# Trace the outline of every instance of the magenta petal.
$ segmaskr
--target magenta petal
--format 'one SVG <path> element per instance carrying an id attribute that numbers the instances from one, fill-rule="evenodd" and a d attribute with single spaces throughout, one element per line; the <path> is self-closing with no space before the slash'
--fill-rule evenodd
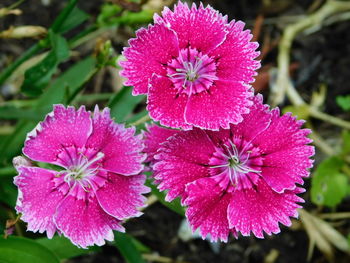
<path id="1" fill-rule="evenodd" d="M 291 190 L 295 188 L 295 183 L 299 184 L 303 184 L 303 177 L 309 177 L 310 172 L 307 170 L 313 166 L 313 160 L 309 158 L 314 155 L 315 151 L 313 146 L 304 145 L 266 155 L 264 159 L 261 175 L 264 179 L 273 189 L 275 191 L 280 193 L 287 189 Z"/>
<path id="2" fill-rule="evenodd" d="M 280 232 L 279 223 L 289 226 L 291 225 L 290 217 L 298 217 L 297 208 L 302 207 L 296 203 L 304 201 L 295 194 L 301 192 L 298 188 L 293 191 L 286 190 L 284 193 L 279 194 L 274 191 L 262 180 L 260 180 L 255 189 L 247 189 L 240 191 L 234 191 L 232 194 L 232 198 L 228 208 L 228 216 L 230 228 L 234 228 L 245 236 L 250 235 L 250 231 L 257 237 L 262 238 L 264 237 L 263 232 L 265 232 L 269 235 Z"/>
<path id="3" fill-rule="evenodd" d="M 307 177 L 310 173 L 306 170 L 312 167 L 313 161 L 309 158 L 314 155 L 314 146 L 306 145 L 312 141 L 307 136 L 311 131 L 307 129 L 300 129 L 300 128 L 304 122 L 298 120 L 290 114 L 286 114 L 280 117 L 278 108 L 271 111 L 272 114 L 272 118 L 270 126 L 256 137 L 253 142 L 264 154 L 264 163 L 261 174 L 265 181 L 277 192 L 282 192 L 286 189 L 291 190 L 295 188 L 295 183 L 302 184 L 303 182 L 302 177 Z"/>
<path id="4" fill-rule="evenodd" d="M 166 64 L 173 57 L 177 57 L 179 50 L 178 41 L 175 33 L 165 26 L 157 24 L 153 26 L 149 26 L 147 30 L 143 28 L 136 32 L 136 38 L 129 41 L 130 48 L 124 48 L 123 55 L 126 57 L 127 61 L 121 61 L 120 64 L 123 68 L 121 75 L 129 79 L 125 83 L 125 85 L 134 86 L 133 95 L 146 94 L 148 90 L 148 82 L 153 73 L 164 75 L 167 72 L 162 64 Z"/>
<path id="5" fill-rule="evenodd" d="M 153 75 L 150 84 L 148 98 L 148 102 L 147 109 L 151 118 L 156 121 L 160 121 L 162 125 L 175 128 L 191 129 L 193 126 L 186 124 L 184 118 L 184 113 L 186 104 L 188 99 L 187 95 L 183 94 L 179 95 L 173 86 L 171 80 L 165 77 L 157 75 Z"/>
<path id="6" fill-rule="evenodd" d="M 242 113 L 243 114 L 249 113 L 249 107 L 252 103 L 251 98 L 253 94 L 251 87 L 240 82 L 232 81 L 222 81 L 220 80 L 215 82 L 215 86 L 211 87 L 210 92 L 202 92 L 198 94 L 195 94 L 190 97 L 186 107 L 185 116 L 186 122 L 200 128 L 212 130 L 217 130 L 221 127 L 225 129 L 229 129 L 229 124 L 235 124 L 240 123 L 243 119 Z"/>
<path id="7" fill-rule="evenodd" d="M 160 127 L 154 124 L 152 125 L 147 126 L 147 130 L 144 134 L 144 143 L 145 145 L 144 152 L 147 153 L 147 157 L 146 162 L 154 162 L 154 156 L 160 147 L 160 144 L 167 140 L 166 139 L 179 132 L 179 130 L 168 129 L 166 128 Z"/>
<path id="8" fill-rule="evenodd" d="M 269 110 L 268 105 L 263 105 L 263 98 L 261 94 L 257 94 L 257 95 L 253 97 L 253 104 L 250 108 L 250 113 L 244 116 L 244 121 L 236 125 L 232 125 L 231 128 L 234 134 L 241 135 L 245 141 L 249 142 L 265 130 L 267 129 L 271 121 L 272 115 Z"/>
<path id="9" fill-rule="evenodd" d="M 40 123 L 34 130 L 27 135 L 23 152 L 26 156 L 36 161 L 45 162 L 65 166 L 65 161 L 58 159 L 58 154 L 62 151 L 64 146 L 68 147 L 73 145 L 77 147 L 83 147 L 92 130 L 92 123 L 90 117 L 90 112 L 86 111 L 84 106 L 80 107 L 80 109 L 76 111 L 73 106 L 65 108 L 63 105 L 55 105 L 52 113 L 48 114 L 44 121 Z"/>
<path id="10" fill-rule="evenodd" d="M 86 146 L 96 149 L 104 154 L 103 165 L 103 169 L 116 173 L 126 175 L 131 175 L 139 173 L 143 168 L 142 162 L 145 158 L 145 155 L 140 154 L 144 146 L 141 140 L 140 136 L 134 136 L 135 132 L 135 128 L 125 128 L 124 125 L 116 124 L 111 118 L 109 109 L 105 108 L 101 113 L 97 106 L 94 111 L 93 126 L 93 132 L 87 141 Z"/>
<path id="11" fill-rule="evenodd" d="M 67 195 L 66 197 L 58 207 L 57 212 L 54 219 L 59 230 L 76 245 L 83 248 L 96 244 L 100 246 L 105 244 L 105 240 L 112 241 L 114 237 L 112 230 L 116 230 L 124 232 L 124 228 L 120 225 L 120 221 L 107 214 L 100 206 L 95 196 L 87 200 L 77 199 L 71 195 Z"/>
<path id="12" fill-rule="evenodd" d="M 216 181 L 210 178 L 202 178 L 204 179 L 199 179 L 187 185 L 186 189 L 187 197 L 184 201 L 184 204 L 188 206 L 186 213 L 188 219 L 194 232 L 199 226 L 201 235 L 203 239 L 210 233 L 211 241 L 215 241 L 219 240 L 227 242 L 228 236 L 231 231 L 235 234 L 235 230 L 229 229 L 229 225 L 227 215 L 227 210 L 231 197 L 231 193 L 225 193 L 223 189 L 216 183 Z"/>
<path id="13" fill-rule="evenodd" d="M 203 130 L 196 129 L 188 132 L 180 132 L 171 137 L 165 142 L 162 145 L 155 157 L 157 161 L 153 168 L 155 172 L 155 179 L 161 182 L 159 186 L 159 190 L 169 190 L 166 199 L 168 201 L 172 200 L 180 195 L 183 195 L 186 184 L 200 178 L 210 176 L 210 172 L 207 166 L 212 155 L 215 150 L 214 146 Z"/>
<path id="14" fill-rule="evenodd" d="M 233 21 L 228 25 L 229 32 L 225 41 L 210 53 L 213 57 L 218 59 L 217 68 L 217 77 L 225 79 L 240 81 L 247 83 L 253 82 L 254 80 L 253 76 L 257 74 L 255 70 L 260 67 L 260 61 L 253 60 L 260 54 L 256 50 L 258 46 L 258 42 L 250 42 L 252 36 L 249 30 L 243 31 L 244 23 L 240 21 L 235 22 Z"/>
<path id="15" fill-rule="evenodd" d="M 53 181 L 55 177 L 56 172 L 42 168 L 22 166 L 18 168 L 19 175 L 14 178 L 14 183 L 18 188 L 19 192 L 16 207 L 17 212 L 22 214 L 21 219 L 28 223 L 27 230 L 42 233 L 46 230 L 48 238 L 52 238 L 57 229 L 53 220 L 54 213 L 55 215 L 57 205 L 61 202 L 64 197 L 62 193 L 57 190 Z"/>
<path id="16" fill-rule="evenodd" d="M 145 175 L 124 176 L 116 174 L 109 174 L 108 181 L 104 186 L 96 191 L 96 195 L 99 202 L 104 211 L 114 217 L 120 220 L 123 220 L 130 217 L 139 216 L 143 214 L 137 210 L 137 207 L 144 207 L 146 198 L 142 194 L 149 192 L 149 188 L 144 185 L 146 179 Z"/>
<path id="17" fill-rule="evenodd" d="M 207 52 L 216 47 L 223 42 L 228 32 L 227 29 L 227 19 L 220 14 L 220 13 L 209 6 L 205 8 L 201 5 L 197 8 L 194 3 L 190 9 L 186 3 L 182 3 L 180 0 L 177 5 L 175 5 L 173 13 L 167 6 L 162 13 L 162 18 L 158 16 L 155 17 L 156 23 L 169 25 L 171 29 L 175 31 L 179 40 L 180 48 L 184 48 L 190 46 L 203 52 Z"/>

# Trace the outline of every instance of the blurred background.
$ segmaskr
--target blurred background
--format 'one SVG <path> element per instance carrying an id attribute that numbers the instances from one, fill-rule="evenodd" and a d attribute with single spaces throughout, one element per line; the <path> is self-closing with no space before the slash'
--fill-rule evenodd
<path id="1" fill-rule="evenodd" d="M 176 0 L 96 0 L 92 1 L 32 0 L 15 1 L 11 0 L 0 0 L 0 234 L 6 236 L 17 236 L 10 249 L 4 238 L 0 239 L 0 253 L 14 253 L 28 259 L 20 262 L 39 262 L 37 257 L 34 261 L 29 261 L 28 251 L 39 251 L 42 262 L 52 262 L 50 256 L 65 262 L 130 262 L 196 263 L 257 262 L 273 263 L 302 262 L 350 262 L 350 80 L 350 1 L 320 0 L 218 0 L 204 1 L 232 19 L 244 21 L 260 45 L 262 66 L 253 85 L 256 91 L 264 94 L 265 101 L 281 108 L 283 112 L 292 112 L 302 119 L 307 120 L 306 127 L 313 129 L 312 138 L 316 147 L 315 165 L 305 183 L 307 192 L 302 195 L 306 202 L 298 220 L 294 220 L 291 228 L 282 227 L 281 233 L 261 240 L 253 237 L 231 238 L 228 243 L 210 243 L 191 234 L 184 220 L 183 211 L 178 203 L 166 203 L 162 194 L 153 188 L 148 200 L 150 204 L 143 216 L 126 222 L 127 234 L 116 233 L 116 241 L 102 247 L 85 250 L 76 248 L 67 240 L 57 236 L 51 241 L 43 235 L 25 232 L 25 224 L 19 220 L 14 209 L 17 191 L 12 182 L 16 172 L 12 166 L 12 158 L 20 154 L 26 134 L 52 110 L 52 105 L 60 103 L 78 106 L 84 104 L 91 110 L 96 103 L 102 107 L 109 106 L 116 121 L 137 125 L 138 130 L 142 130 L 147 116 L 145 109 L 145 96 L 131 97 L 131 87 L 124 87 L 116 63 L 129 38 L 134 37 L 137 29 L 152 22 L 153 13 L 162 11 L 164 6 L 172 6 Z"/>

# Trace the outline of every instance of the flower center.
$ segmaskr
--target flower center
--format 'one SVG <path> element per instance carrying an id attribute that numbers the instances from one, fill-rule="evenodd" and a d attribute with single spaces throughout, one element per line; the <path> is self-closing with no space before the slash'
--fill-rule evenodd
<path id="1" fill-rule="evenodd" d="M 167 74 L 173 82 L 174 86 L 179 93 L 184 93 L 188 95 L 199 93 L 208 90 L 212 86 L 214 81 L 218 79 L 216 75 L 216 65 L 215 60 L 208 56 L 202 53 L 195 49 L 189 48 L 184 49 L 180 50 L 179 57 L 172 59 L 170 63 L 167 66 Z"/>
<path id="2" fill-rule="evenodd" d="M 221 186 L 225 188 L 230 187 L 234 189 L 251 188 L 255 183 L 260 175 L 260 169 L 259 167 L 262 163 L 262 157 L 260 157 L 258 149 L 255 148 L 250 144 L 236 138 L 236 142 L 229 140 L 221 145 L 214 154 L 210 161 L 211 173 Z M 240 145 L 239 150 L 236 145 Z"/>

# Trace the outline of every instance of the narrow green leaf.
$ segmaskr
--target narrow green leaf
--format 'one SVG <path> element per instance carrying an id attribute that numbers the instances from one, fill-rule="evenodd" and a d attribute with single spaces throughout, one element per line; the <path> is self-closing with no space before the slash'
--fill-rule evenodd
<path id="1" fill-rule="evenodd" d="M 39 108 L 45 105 L 49 105 L 51 106 L 56 103 L 64 103 L 68 100 L 73 98 L 80 90 L 83 84 L 89 80 L 96 72 L 96 61 L 94 57 L 90 56 L 75 64 L 54 81 L 50 87 L 46 91 L 38 100 L 38 108 Z M 69 98 L 65 97 L 68 93 Z"/>
<path id="2" fill-rule="evenodd" d="M 122 122 L 126 120 L 127 115 L 131 114 L 132 112 L 135 108 L 145 97 L 146 96 L 133 96 L 131 92 L 132 92 L 132 87 L 123 87 L 111 100 L 109 103 L 109 107 L 111 108 L 111 116 L 115 118 L 116 122 Z"/>
<path id="3" fill-rule="evenodd" d="M 78 1 L 79 0 L 69 0 L 68 4 L 66 6 L 59 14 L 53 23 L 51 27 L 52 30 L 57 33 L 62 33 L 62 25 L 64 25 L 64 21 L 68 18 L 74 9 Z"/>
<path id="4" fill-rule="evenodd" d="M 55 235 L 52 239 L 45 238 L 41 238 L 34 240 L 38 243 L 42 245 L 52 251 L 60 260 L 65 259 L 67 259 L 86 254 L 99 250 L 100 248 L 96 246 L 85 249 L 79 248 L 70 242 L 71 241 L 63 236 L 59 236 Z"/>
<path id="5" fill-rule="evenodd" d="M 336 157 L 332 157 L 325 160 L 319 164 L 315 172 L 312 177 L 311 196 L 312 201 L 316 204 L 321 205 L 325 205 L 330 207 L 334 207 L 340 203 L 347 194 L 348 188 L 348 181 L 347 176 L 342 173 L 341 169 L 344 163 L 340 158 Z"/>
<path id="6" fill-rule="evenodd" d="M 12 166 L 7 166 L 9 167 L 4 167 L 0 168 L 0 177 L 12 177 L 17 174 L 17 173 L 16 169 Z"/>
<path id="7" fill-rule="evenodd" d="M 37 96 L 41 94 L 43 89 L 47 86 L 53 74 L 56 72 L 58 65 L 69 57 L 69 49 L 67 41 L 61 36 L 51 31 L 49 33 L 49 37 L 52 49 L 43 60 L 25 72 L 25 78 L 21 90 L 26 94 L 32 96 Z"/>
<path id="8" fill-rule="evenodd" d="M 0 119 L 13 120 L 19 119 L 24 120 L 28 120 L 37 122 L 42 120 L 42 116 L 46 114 L 48 112 L 49 108 L 47 107 L 43 109 L 37 110 L 25 108 L 19 108 L 11 106 L 3 106 L 5 107 L 0 107 Z"/>
<path id="9" fill-rule="evenodd" d="M 64 103 L 73 98 L 81 89 L 82 85 L 92 77 L 96 71 L 96 61 L 94 57 L 90 56 L 75 64 L 54 81 L 50 87 L 39 98 L 35 107 L 37 110 L 38 116 L 42 121 L 46 113 L 44 112 L 47 108 L 47 112 L 52 111 L 52 104 Z M 6 136 L 6 139 L 0 142 L 0 162 L 19 154 L 27 133 L 33 129 L 36 126 L 37 122 L 32 122 L 21 120 L 16 126 L 15 132 L 12 135 Z M 69 99 L 65 97 L 67 90 L 69 94 Z"/>
<path id="10" fill-rule="evenodd" d="M 124 258 L 128 263 L 142 263 L 146 262 L 142 259 L 142 256 L 140 252 L 135 245 L 131 237 L 124 233 L 118 232 L 114 232 L 115 236 L 115 244 L 118 249 Z"/>
<path id="11" fill-rule="evenodd" d="M 154 184 L 147 180 L 146 185 L 151 188 L 151 193 L 155 195 L 162 204 L 170 209 L 175 212 L 183 216 L 185 215 L 185 210 L 183 206 L 181 204 L 180 198 L 177 198 L 171 202 L 169 202 L 165 201 L 165 196 L 167 195 L 163 192 L 160 192 Z"/>
<path id="12" fill-rule="evenodd" d="M 60 26 L 59 30 L 57 31 L 60 33 L 64 33 L 78 26 L 88 19 L 89 19 L 89 15 L 80 9 L 76 6 L 73 9 Z"/>
<path id="13" fill-rule="evenodd" d="M 49 250 L 36 242 L 29 239 L 11 236 L 7 239 L 2 238 L 4 237 L 0 237 L 0 262 L 15 263 L 49 263 L 47 262 L 54 263 L 59 263 L 59 259 Z"/>

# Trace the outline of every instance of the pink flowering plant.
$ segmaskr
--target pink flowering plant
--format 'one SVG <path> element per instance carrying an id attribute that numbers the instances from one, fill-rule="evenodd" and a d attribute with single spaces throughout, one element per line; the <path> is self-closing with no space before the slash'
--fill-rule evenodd
<path id="1" fill-rule="evenodd" d="M 147 29 L 143 28 L 136 32 L 136 38 L 129 41 L 130 47 L 125 48 L 123 54 L 127 60 L 119 63 L 123 69 L 120 74 L 128 79 L 124 84 L 133 86 L 133 95 L 147 94 L 147 108 L 152 119 L 166 126 L 188 130 L 197 127 L 205 129 L 216 130 L 220 128 L 229 128 L 229 124 L 236 124 L 242 121 L 242 114 L 249 113 L 249 107 L 252 103 L 253 90 L 249 84 L 254 81 L 255 70 L 260 67 L 260 62 L 254 59 L 260 54 L 256 50 L 259 44 L 250 41 L 252 37 L 249 30 L 243 30 L 245 24 L 240 21 L 234 21 L 228 22 L 227 18 L 209 6 L 205 7 L 201 4 L 197 7 L 194 3 L 190 8 L 186 3 L 179 1 L 172 12 L 167 6 L 162 12 L 162 16 L 154 15 L 154 25 L 150 25 Z"/>
<path id="2" fill-rule="evenodd" d="M 283 76 L 278 59 L 276 76 L 273 62 L 275 45 L 280 40 L 278 56 L 283 58 L 283 48 L 295 47 L 285 39 L 288 34 L 271 34 L 267 27 L 276 18 L 266 19 L 258 15 L 254 24 L 254 39 L 249 28 L 253 27 L 251 16 L 239 14 L 239 4 L 224 12 L 235 12 L 237 18 L 243 17 L 247 24 L 227 16 L 206 3 L 178 0 L 168 7 L 161 1 L 109 1 L 102 5 L 96 19 L 79 9 L 76 0 L 70 0 L 48 30 L 41 28 L 40 41 L 0 74 L 0 116 L 4 117 L 0 131 L 0 233 L 0 262 L 24 263 L 56 263 L 76 257 L 79 262 L 93 255 L 98 259 L 133 263 L 186 261 L 191 262 L 262 262 L 267 258 L 261 246 L 287 242 L 288 248 L 307 247 L 305 235 L 322 250 L 327 247 L 326 258 L 331 261 L 330 251 L 332 245 L 346 252 L 350 251 L 349 245 L 343 235 L 349 228 L 338 228 L 327 222 L 328 218 L 345 218 L 347 213 L 327 215 L 329 207 L 335 211 L 349 193 L 350 123 L 321 111 L 325 99 L 322 92 L 309 94 L 288 76 Z M 330 125 L 318 126 L 319 122 L 312 122 L 313 117 L 345 128 L 341 139 L 323 137 Z M 12 8 L 4 9 L 0 6 L 0 17 L 19 13 Z M 344 96 L 336 99 L 346 114 L 348 99 Z M 296 75 L 305 71 L 302 63 L 296 63 L 301 71 L 294 73 L 294 67 L 281 67 Z M 0 38 L 19 32 L 12 28 L 4 33 L 0 29 Z M 280 255 L 291 262 L 303 262 L 304 258 L 293 261 L 282 249 Z M 99 4 L 81 1 L 86 10 Z M 260 256 L 246 256 L 256 248 Z M 13 58 L 0 58 L 0 66 Z M 197 253 L 181 253 L 188 247 Z M 324 152 L 315 158 L 315 148 Z M 337 210 L 346 213 L 346 203 Z M 264 40 L 259 51 L 257 39 Z M 340 142 L 341 146 L 333 147 L 332 142 Z M 289 82 L 280 85 L 280 78 Z M 221 4 L 211 1 L 219 9 Z M 84 22 L 91 25 L 84 29 Z M 294 237 L 300 234 L 302 241 Z"/>
<path id="3" fill-rule="evenodd" d="M 54 105 L 54 111 L 46 116 L 45 120 L 29 133 L 24 145 L 23 152 L 30 160 L 52 164 L 60 167 L 59 171 L 33 166 L 27 163 L 15 163 L 19 174 L 15 177 L 14 182 L 19 192 L 16 207 L 17 212 L 22 214 L 21 219 L 28 223 L 27 230 L 35 232 L 46 233 L 49 239 L 57 232 L 67 237 L 75 244 L 83 248 L 96 244 L 101 245 L 105 244 L 105 240 L 113 240 L 113 230 L 124 232 L 122 221 L 128 218 L 142 215 L 136 208 L 144 206 L 145 197 L 141 194 L 147 193 L 150 189 L 144 185 L 145 175 L 141 174 L 143 167 L 142 162 L 146 156 L 141 153 L 143 146 L 140 136 L 135 136 L 135 129 L 126 127 L 114 123 L 107 107 L 101 112 L 95 107 L 94 116 L 83 107 L 77 110 L 72 107 L 65 107 L 61 105 Z"/>
<path id="4" fill-rule="evenodd" d="M 308 177 L 313 163 L 314 147 L 309 145 L 311 141 L 307 136 L 311 130 L 301 128 L 303 121 L 297 120 L 289 114 L 281 116 L 278 108 L 271 110 L 262 103 L 262 96 L 258 95 L 253 100 L 254 104 L 250 109 L 250 113 L 245 115 L 243 121 L 237 125 L 232 125 L 226 130 L 212 131 L 196 129 L 189 131 L 178 131 L 172 135 L 167 129 L 154 126 L 149 129 L 146 142 L 147 148 L 152 159 L 154 174 L 158 187 L 162 191 L 167 190 L 166 200 L 170 201 L 180 196 L 182 204 L 187 207 L 186 215 L 193 230 L 200 228 L 200 234 L 204 238 L 209 234 L 212 241 L 222 240 L 227 243 L 229 232 L 238 238 L 238 232 L 245 236 L 253 233 L 256 237 L 263 238 L 263 233 L 271 234 L 280 232 L 279 223 L 289 226 L 291 225 L 290 217 L 298 217 L 297 209 L 304 200 L 296 195 L 305 191 L 299 185 L 303 184 L 303 178 Z M 153 146 L 155 142 L 159 144 L 156 152 Z"/>

